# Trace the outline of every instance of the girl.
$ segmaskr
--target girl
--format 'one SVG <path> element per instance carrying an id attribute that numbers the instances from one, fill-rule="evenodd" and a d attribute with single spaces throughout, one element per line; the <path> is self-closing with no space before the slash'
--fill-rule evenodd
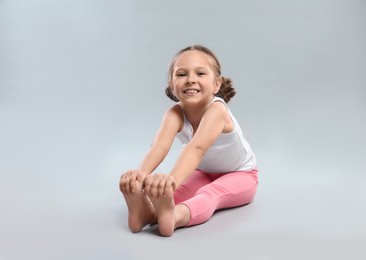
<path id="1" fill-rule="evenodd" d="M 216 210 L 244 205 L 252 201 L 257 189 L 257 168 L 256 159 L 248 142 L 244 139 L 240 126 L 228 108 L 226 103 L 236 94 L 230 79 L 222 77 L 219 61 L 213 52 L 203 46 L 195 45 L 186 48 L 177 53 L 171 62 L 169 69 L 169 79 L 166 91 L 167 96 L 177 103 L 167 110 L 150 149 L 137 169 L 127 171 L 121 176 L 119 184 L 128 208 L 128 224 L 131 232 L 139 232 L 148 224 L 158 223 L 159 231 L 163 236 L 171 236 L 176 228 L 190 226 L 202 223 L 208 220 Z M 169 174 L 152 173 L 163 160 L 169 151 L 176 136 L 182 142 L 183 148 L 181 153 Z"/>

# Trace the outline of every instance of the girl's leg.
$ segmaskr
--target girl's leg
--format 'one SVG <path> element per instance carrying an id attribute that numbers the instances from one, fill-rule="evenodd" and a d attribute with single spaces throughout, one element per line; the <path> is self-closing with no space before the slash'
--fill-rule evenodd
<path id="1" fill-rule="evenodd" d="M 216 209 L 233 207 L 243 205 L 249 203 L 253 198 L 255 194 L 257 186 L 257 170 L 247 172 L 235 172 L 222 175 L 214 174 L 207 174 L 197 171 L 183 184 L 178 188 L 173 197 L 173 191 L 169 193 L 163 198 L 151 198 L 155 210 L 160 232 L 163 236 L 171 236 L 175 228 L 203 223 L 208 220 Z M 192 197 L 182 203 L 179 201 L 184 197 Z M 196 193 L 192 198 L 193 191 L 198 189 Z"/>
<path id="2" fill-rule="evenodd" d="M 150 199 L 154 207 L 156 215 L 156 219 L 159 225 L 159 231 L 161 235 L 166 236 L 171 236 L 175 228 L 185 226 L 189 223 L 190 218 L 190 214 L 189 209 L 186 205 L 178 203 L 192 197 L 196 193 L 198 189 L 212 181 L 206 174 L 200 171 L 194 171 L 190 177 L 174 191 L 168 192 L 165 197 L 161 198 L 155 198 L 151 197 Z"/>
<path id="3" fill-rule="evenodd" d="M 173 191 L 166 194 L 166 197 L 160 198 L 155 198 L 151 197 L 150 199 L 154 207 L 159 228 L 160 234 L 164 236 L 171 236 L 175 228 L 185 226 L 189 223 L 190 219 L 190 212 L 188 207 L 183 204 L 179 204 L 180 202 L 192 197 L 200 187 L 201 187 L 213 181 L 206 174 L 200 171 L 195 171 L 183 184 L 179 186 L 173 195 Z"/>
<path id="4" fill-rule="evenodd" d="M 190 219 L 188 226 L 199 224 L 208 220 L 216 210 L 244 205 L 252 201 L 256 192 L 257 186 L 257 170 L 227 173 L 223 175 L 213 174 L 212 177 L 213 180 L 211 184 L 206 185 L 198 190 L 195 196 L 183 202 L 190 210 Z"/>
<path id="5" fill-rule="evenodd" d="M 195 170 L 189 178 L 178 187 L 174 193 L 174 200 L 175 204 L 181 203 L 182 202 L 194 196 L 197 191 L 202 187 L 212 182 L 212 181 L 209 176 L 205 173 L 199 170 Z"/>

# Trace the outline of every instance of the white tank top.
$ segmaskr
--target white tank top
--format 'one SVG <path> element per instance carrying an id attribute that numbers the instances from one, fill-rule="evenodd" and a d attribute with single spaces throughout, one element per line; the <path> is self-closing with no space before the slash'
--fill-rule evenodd
<path id="1" fill-rule="evenodd" d="M 248 171 L 256 168 L 257 166 L 256 158 L 249 144 L 244 137 L 241 129 L 237 121 L 227 106 L 227 105 L 223 99 L 215 96 L 209 105 L 216 101 L 221 101 L 227 108 L 234 125 L 233 131 L 229 133 L 221 133 L 215 142 L 208 150 L 199 164 L 197 168 L 198 169 L 208 173 L 224 173 L 236 171 Z M 186 117 L 183 110 L 184 122 L 183 128 L 176 136 L 184 146 L 192 139 L 193 128 Z"/>

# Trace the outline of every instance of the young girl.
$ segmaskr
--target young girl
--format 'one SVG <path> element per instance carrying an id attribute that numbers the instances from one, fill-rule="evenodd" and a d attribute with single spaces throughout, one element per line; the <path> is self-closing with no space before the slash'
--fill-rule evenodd
<path id="1" fill-rule="evenodd" d="M 244 205 L 250 203 L 255 195 L 257 187 L 257 168 L 256 159 L 248 142 L 244 139 L 240 126 L 228 108 L 226 103 L 236 94 L 230 79 L 222 77 L 219 61 L 213 52 L 203 46 L 195 45 L 186 48 L 177 53 L 171 62 L 169 69 L 169 82 L 165 92 L 176 104 L 166 111 L 161 124 L 150 149 L 137 169 L 127 171 L 121 176 L 119 184 L 128 208 L 128 224 L 131 232 L 140 232 L 146 225 L 158 223 L 159 231 L 163 236 L 171 236 L 176 228 L 196 225 L 207 221 L 216 210 Z M 176 136 L 183 145 L 183 149 L 174 166 L 168 174 L 152 173 L 164 159 L 169 151 Z"/>

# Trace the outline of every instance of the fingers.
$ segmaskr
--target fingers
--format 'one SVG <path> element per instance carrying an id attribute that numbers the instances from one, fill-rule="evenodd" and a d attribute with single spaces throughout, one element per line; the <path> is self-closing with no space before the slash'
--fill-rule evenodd
<path id="1" fill-rule="evenodd" d="M 164 195 L 171 189 L 175 190 L 175 181 L 173 177 L 169 175 L 163 174 L 156 174 L 146 177 L 144 184 L 145 184 L 145 193 L 149 196 L 157 198 L 161 198 L 166 196 Z"/>
<path id="2" fill-rule="evenodd" d="M 174 192 L 176 189 L 176 185 L 174 177 L 169 175 L 168 177 L 169 177 L 167 181 L 166 188 L 172 188 Z"/>
<path id="3" fill-rule="evenodd" d="M 172 188 L 173 192 L 176 188 L 175 180 L 172 176 L 164 174 L 156 174 L 145 176 L 147 175 L 138 170 L 129 170 L 122 174 L 120 178 L 119 187 L 122 193 L 126 195 L 132 195 L 138 192 L 142 191 L 144 185 L 144 190 L 147 195 L 152 197 L 159 198 L 165 197 L 165 196 Z"/>
<path id="4" fill-rule="evenodd" d="M 141 191 L 143 182 L 145 177 L 145 173 L 144 175 L 141 171 L 135 170 L 128 170 L 128 171 L 121 175 L 119 185 L 121 192 L 127 195 L 131 195 L 137 192 Z"/>

